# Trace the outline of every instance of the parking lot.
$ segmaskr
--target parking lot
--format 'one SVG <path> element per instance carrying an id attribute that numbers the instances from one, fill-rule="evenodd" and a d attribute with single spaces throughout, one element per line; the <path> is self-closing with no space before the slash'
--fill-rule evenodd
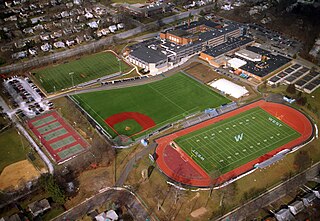
<path id="1" fill-rule="evenodd" d="M 53 103 L 43 100 L 45 97 L 39 88 L 27 77 L 18 76 L 14 76 L 7 79 L 3 82 L 5 88 L 12 98 L 12 104 L 14 109 L 15 107 L 14 113 L 18 114 L 22 117 L 26 116 L 29 117 L 33 117 L 53 108 Z"/>

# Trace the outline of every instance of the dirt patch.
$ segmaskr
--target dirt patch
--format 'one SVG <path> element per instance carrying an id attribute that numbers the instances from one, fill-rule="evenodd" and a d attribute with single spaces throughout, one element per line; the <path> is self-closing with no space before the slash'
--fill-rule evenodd
<path id="1" fill-rule="evenodd" d="M 190 215 L 194 218 L 197 218 L 203 215 L 207 212 L 207 209 L 203 207 L 202 207 L 198 209 L 193 211 L 193 213 L 192 211 Z"/>
<path id="2" fill-rule="evenodd" d="M 113 177 L 112 167 L 98 167 L 98 168 L 85 171 L 81 173 L 78 179 L 79 179 L 79 190 L 78 194 L 74 197 L 68 200 L 65 206 L 68 209 L 80 203 L 84 200 L 99 192 L 99 190 L 109 186 L 113 186 L 113 181 L 112 177 Z"/>
<path id="3" fill-rule="evenodd" d="M 221 77 L 220 75 L 209 67 L 203 64 L 197 62 L 193 62 L 187 67 L 183 70 L 185 71 L 190 75 L 203 82 L 203 83 L 207 83 L 210 82 L 215 79 Z"/>
<path id="4" fill-rule="evenodd" d="M 144 130 L 146 130 L 156 125 L 152 118 L 149 117 L 149 116 L 142 114 L 138 112 L 122 112 L 113 115 L 107 118 L 105 121 L 109 126 L 113 128 L 114 125 L 118 123 L 128 119 L 132 119 L 139 123 L 143 129 Z"/>
<path id="5" fill-rule="evenodd" d="M 40 175 L 40 172 L 36 170 L 36 168 L 27 160 L 23 160 L 5 167 L 0 176 L 0 189 L 3 190 L 14 189 L 18 189 L 24 186 L 26 182 L 37 179 Z"/>

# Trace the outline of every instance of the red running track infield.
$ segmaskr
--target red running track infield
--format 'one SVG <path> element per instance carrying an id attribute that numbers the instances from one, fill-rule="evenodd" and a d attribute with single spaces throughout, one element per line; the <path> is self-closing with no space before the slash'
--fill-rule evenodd
<path id="1" fill-rule="evenodd" d="M 123 113 L 118 113 L 113 115 L 109 117 L 105 120 L 106 124 L 110 126 L 117 134 L 117 131 L 112 127 L 116 124 L 122 122 L 126 120 L 132 119 L 139 123 L 142 128 L 143 128 L 142 131 L 144 131 L 156 125 L 152 118 L 149 117 L 149 116 L 142 114 L 138 112 L 121 112 Z"/>
<path id="2" fill-rule="evenodd" d="M 77 144 L 79 144 L 84 148 L 82 152 L 86 150 L 89 146 L 89 144 L 67 123 L 58 113 L 54 111 L 54 112 L 47 113 L 40 116 L 34 118 L 28 121 L 28 125 L 29 127 L 45 147 L 47 151 L 51 156 L 51 158 L 55 160 L 58 163 L 60 163 L 79 154 L 78 152 L 74 155 L 62 159 L 57 153 L 58 153 L 71 147 Z M 51 144 L 70 136 L 72 136 L 75 140 L 74 142 L 55 150 L 51 147 Z M 62 128 L 66 128 L 64 129 L 68 132 L 67 133 L 60 136 L 54 138 L 48 141 L 44 140 L 44 136 L 57 130 L 61 129 Z M 40 134 L 38 130 L 40 128 L 48 125 L 55 122 L 59 122 L 62 126 L 51 130 L 44 133 L 45 134 Z M 54 120 L 44 124 L 37 127 L 35 127 L 32 123 L 44 118 L 48 117 L 49 116 L 53 116 Z"/>
<path id="3" fill-rule="evenodd" d="M 183 184 L 199 187 L 208 187 L 213 184 L 217 186 L 223 184 L 223 183 L 249 171 L 253 168 L 255 164 L 262 162 L 270 158 L 281 150 L 294 148 L 296 146 L 301 144 L 309 139 L 313 133 L 313 126 L 307 117 L 297 110 L 285 105 L 267 102 L 263 100 L 261 100 L 254 103 L 250 104 L 214 118 L 166 136 L 156 140 L 157 146 L 156 152 L 158 157 L 156 161 L 159 167 L 164 174 L 173 180 Z M 269 113 L 274 116 L 281 116 L 281 120 L 301 134 L 300 137 L 286 144 L 275 149 L 264 155 L 241 166 L 220 176 L 220 177 L 214 180 L 210 179 L 209 175 L 197 164 L 182 150 L 176 150 L 170 146 L 170 142 L 179 137 L 200 129 L 214 123 L 231 117 L 255 107 L 260 107 Z"/>

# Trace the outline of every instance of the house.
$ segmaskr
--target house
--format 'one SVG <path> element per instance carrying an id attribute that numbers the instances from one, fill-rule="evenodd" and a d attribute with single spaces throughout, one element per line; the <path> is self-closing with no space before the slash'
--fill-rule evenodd
<path id="1" fill-rule="evenodd" d="M 7 18 L 4 18 L 4 21 L 17 21 L 17 16 L 15 15 L 13 15 Z"/>
<path id="2" fill-rule="evenodd" d="M 113 210 L 109 210 L 108 212 L 107 210 L 106 217 L 108 218 L 112 221 L 118 220 L 119 217 L 118 217 L 117 213 Z"/>
<path id="3" fill-rule="evenodd" d="M 69 9 L 73 7 L 73 3 L 72 2 L 68 2 L 67 4 L 66 2 L 66 7 Z"/>
<path id="4" fill-rule="evenodd" d="M 22 221 L 22 220 L 18 214 L 14 214 L 8 217 L 4 217 L 0 218 L 0 221 Z"/>
<path id="5" fill-rule="evenodd" d="M 51 208 L 51 207 L 47 199 L 43 199 L 39 201 L 36 201 L 28 205 L 28 208 L 31 213 L 33 216 L 34 217 L 35 217 L 47 210 Z"/>
<path id="6" fill-rule="evenodd" d="M 66 40 L 66 45 L 69 47 L 75 44 L 76 43 L 75 40 L 70 40 L 72 41 Z"/>
<path id="7" fill-rule="evenodd" d="M 69 17 L 69 13 L 66 11 L 64 11 L 60 13 L 61 17 L 64 18 Z"/>
<path id="8" fill-rule="evenodd" d="M 316 199 L 316 195 L 312 192 L 313 193 L 308 193 L 302 197 L 303 204 L 307 207 L 311 206 L 313 205 L 313 201 Z"/>
<path id="9" fill-rule="evenodd" d="M 85 12 L 87 13 L 84 15 L 86 19 L 89 19 L 93 18 L 93 14 L 89 12 Z"/>
<path id="10" fill-rule="evenodd" d="M 98 221 L 106 221 L 106 220 L 110 221 L 114 221 L 118 220 L 119 217 L 118 216 L 114 210 L 110 210 L 106 212 L 103 212 L 95 216 L 95 220 Z"/>
<path id="11" fill-rule="evenodd" d="M 12 54 L 12 58 L 15 59 L 22 59 L 26 57 L 27 57 L 27 51 L 22 51 Z"/>
<path id="12" fill-rule="evenodd" d="M 43 30 L 44 28 L 45 27 L 41 24 L 39 24 L 35 26 L 32 28 L 35 30 Z"/>
<path id="13" fill-rule="evenodd" d="M 19 41 L 14 43 L 15 47 L 19 49 L 20 48 L 22 48 L 26 46 L 26 42 L 24 41 Z"/>
<path id="14" fill-rule="evenodd" d="M 28 49 L 28 52 L 32 55 L 37 55 L 37 53 L 36 49 L 32 48 Z"/>
<path id="15" fill-rule="evenodd" d="M 84 36 L 83 35 L 79 35 L 75 38 L 75 41 L 77 44 L 81 44 L 84 40 Z"/>
<path id="16" fill-rule="evenodd" d="M 105 36 L 109 33 L 111 32 L 106 28 L 105 29 L 97 30 L 97 35 L 98 37 Z"/>
<path id="17" fill-rule="evenodd" d="M 113 26 L 109 26 L 108 29 L 109 29 L 111 33 L 113 33 L 117 30 L 117 26 L 115 25 L 111 25 Z"/>
<path id="18" fill-rule="evenodd" d="M 44 21 L 44 16 L 38 16 L 40 17 L 35 17 L 30 19 L 32 24 L 38 24 L 36 23 L 40 22 Z"/>
<path id="19" fill-rule="evenodd" d="M 55 48 L 65 48 L 65 44 L 61 41 L 57 41 L 59 42 L 56 42 L 53 44 Z"/>
<path id="20" fill-rule="evenodd" d="M 44 41 L 48 41 L 50 38 L 49 34 L 41 34 L 40 37 L 41 40 Z"/>
<path id="21" fill-rule="evenodd" d="M 26 34 L 32 34 L 34 32 L 32 28 L 28 27 L 30 28 L 27 28 L 23 29 L 23 32 Z"/>
<path id="22" fill-rule="evenodd" d="M 73 0 L 73 3 L 77 5 L 81 5 L 81 0 Z"/>
<path id="23" fill-rule="evenodd" d="M 98 23 L 100 22 L 98 21 L 99 22 L 93 21 L 86 24 L 88 25 L 88 26 L 93 29 L 97 29 L 99 27 Z"/>
<path id="24" fill-rule="evenodd" d="M 21 4 L 21 1 L 19 0 L 13 0 L 13 4 L 16 5 Z"/>
<path id="25" fill-rule="evenodd" d="M 313 192 L 317 198 L 320 198 L 320 193 L 319 189 L 315 189 L 314 191 L 313 189 Z"/>
<path id="26" fill-rule="evenodd" d="M 42 51 L 46 52 L 52 49 L 52 46 L 50 44 L 46 43 L 44 45 L 40 45 L 42 46 L 40 47 Z"/>
<path id="27" fill-rule="evenodd" d="M 123 23 L 119 23 L 118 25 L 117 23 L 117 28 L 119 29 L 123 29 L 124 28 L 124 24 Z"/>
<path id="28" fill-rule="evenodd" d="M 281 210 L 274 214 L 276 219 L 279 221 L 289 221 L 294 220 L 294 218 L 292 214 L 291 214 L 289 209 L 281 209 Z"/>
<path id="29" fill-rule="evenodd" d="M 302 201 L 298 200 L 294 202 L 289 205 L 288 206 L 288 207 L 290 211 L 293 215 L 296 215 L 304 209 L 304 205 Z"/>
<path id="30" fill-rule="evenodd" d="M 62 35 L 61 31 L 57 31 L 59 32 L 53 32 L 53 34 L 50 34 L 50 36 L 52 39 L 59 38 L 62 36 Z"/>

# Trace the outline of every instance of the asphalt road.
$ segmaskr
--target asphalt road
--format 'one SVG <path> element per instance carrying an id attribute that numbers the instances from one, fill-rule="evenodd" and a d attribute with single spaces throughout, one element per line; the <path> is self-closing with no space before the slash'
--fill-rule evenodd
<path id="1" fill-rule="evenodd" d="M 214 220 L 223 221 L 239 221 L 244 220 L 252 214 L 256 213 L 262 208 L 283 197 L 288 194 L 295 189 L 299 188 L 299 186 L 303 185 L 309 180 L 313 177 L 318 176 L 320 169 L 320 162 L 311 167 L 295 176 L 273 188 L 267 191 L 259 196 L 248 202 L 235 209 L 229 213 L 220 218 Z"/>
<path id="2" fill-rule="evenodd" d="M 124 188 L 119 188 L 106 188 L 95 195 L 87 199 L 78 205 L 70 209 L 52 220 L 53 221 L 76 220 L 85 215 L 107 203 L 113 202 L 121 206 L 124 206 L 134 218 L 134 220 L 145 220 L 148 218 L 154 220 L 153 215 L 149 214 L 144 206 L 138 198 L 131 192 Z"/>

